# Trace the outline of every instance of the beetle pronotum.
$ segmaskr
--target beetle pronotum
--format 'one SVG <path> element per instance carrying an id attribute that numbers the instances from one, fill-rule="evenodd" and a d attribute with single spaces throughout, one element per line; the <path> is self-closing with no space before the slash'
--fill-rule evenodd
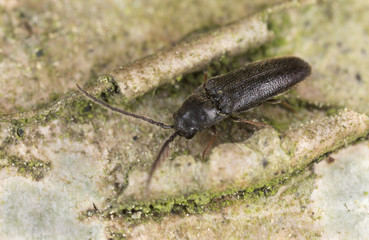
<path id="1" fill-rule="evenodd" d="M 152 177 L 155 171 L 163 158 L 163 154 L 175 137 L 180 136 L 190 139 L 199 132 L 212 127 L 215 136 L 215 125 L 226 118 L 230 117 L 236 120 L 241 120 L 233 115 L 243 112 L 259 105 L 271 98 L 286 91 L 304 79 L 311 73 L 311 69 L 308 63 L 297 57 L 280 57 L 278 58 L 272 58 L 248 64 L 238 69 L 228 73 L 211 78 L 195 89 L 191 95 L 186 98 L 182 105 L 173 115 L 173 125 L 169 125 L 132 113 L 114 107 L 102 101 L 91 95 L 84 90 L 77 84 L 78 89 L 87 97 L 99 104 L 113 111 L 149 122 L 165 129 L 174 129 L 174 133 L 165 141 L 158 154 L 151 168 L 147 181 L 147 188 L 149 188 Z"/>

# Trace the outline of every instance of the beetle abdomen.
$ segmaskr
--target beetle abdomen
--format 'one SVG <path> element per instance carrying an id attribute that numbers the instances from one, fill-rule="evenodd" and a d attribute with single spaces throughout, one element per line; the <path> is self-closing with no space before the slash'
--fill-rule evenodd
<path id="1" fill-rule="evenodd" d="M 221 113 L 229 115 L 242 112 L 259 105 L 270 98 L 286 91 L 309 75 L 311 71 L 310 65 L 298 57 L 283 57 L 279 58 L 273 58 L 249 64 L 241 68 L 229 73 L 211 78 L 206 84 L 205 89 L 214 101 L 216 106 Z"/>

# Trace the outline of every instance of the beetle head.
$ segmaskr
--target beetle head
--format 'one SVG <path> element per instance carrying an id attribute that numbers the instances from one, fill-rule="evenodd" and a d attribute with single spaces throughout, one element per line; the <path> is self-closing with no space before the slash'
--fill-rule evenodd
<path id="1" fill-rule="evenodd" d="M 179 135 L 188 139 L 190 139 L 195 135 L 196 135 L 199 130 L 198 130 L 196 125 L 197 125 L 190 116 L 192 115 L 191 112 L 186 112 L 186 113 L 182 115 L 178 115 L 178 112 L 177 112 L 173 114 L 174 120 L 174 128 L 175 130 L 178 134 Z"/>
<path id="2" fill-rule="evenodd" d="M 184 102 L 182 106 L 173 114 L 174 124 L 173 126 L 175 131 L 181 136 L 190 139 L 199 132 L 210 127 L 218 122 L 219 120 L 224 118 L 219 113 L 212 103 L 209 98 L 204 97 L 202 94 L 194 93 L 187 98 Z"/>

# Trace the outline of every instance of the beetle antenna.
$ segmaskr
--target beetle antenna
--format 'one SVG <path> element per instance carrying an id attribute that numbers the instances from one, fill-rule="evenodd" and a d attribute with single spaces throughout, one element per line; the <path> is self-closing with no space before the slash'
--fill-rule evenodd
<path id="1" fill-rule="evenodd" d="M 156 159 L 155 160 L 150 170 L 147 181 L 146 188 L 146 195 L 148 195 L 151 181 L 152 179 L 152 177 L 155 171 L 159 166 L 165 158 L 165 156 L 163 156 L 163 153 L 168 149 L 169 145 L 174 139 L 178 134 L 177 132 L 174 132 L 165 142 L 161 148 Z"/>
<path id="2" fill-rule="evenodd" d="M 80 92 L 81 92 L 87 97 L 96 103 L 105 107 L 115 112 L 117 112 L 121 114 L 133 117 L 150 123 L 158 126 L 165 129 L 172 129 L 173 127 L 172 125 L 168 125 L 160 122 L 158 122 L 149 118 L 139 115 L 114 107 L 103 101 L 95 97 L 90 94 L 77 84 L 76 85 Z"/>

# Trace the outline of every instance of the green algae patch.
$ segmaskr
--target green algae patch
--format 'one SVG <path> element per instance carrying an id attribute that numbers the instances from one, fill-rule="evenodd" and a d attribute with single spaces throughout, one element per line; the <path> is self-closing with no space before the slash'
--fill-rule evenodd
<path id="1" fill-rule="evenodd" d="M 2 166 L 3 167 L 16 168 L 18 173 L 22 176 L 31 178 L 35 181 L 39 181 L 44 178 L 47 173 L 51 170 L 52 166 L 51 167 L 51 162 L 46 162 L 39 159 L 35 158 L 34 157 L 27 161 L 20 157 L 13 155 L 9 156 L 5 155 L 0 158 L 3 158 L 7 160 L 7 163 Z"/>
<path id="2" fill-rule="evenodd" d="M 273 196 L 277 193 L 281 185 L 289 184 L 290 180 L 298 175 L 302 175 L 305 171 L 305 167 L 289 173 L 286 173 L 267 182 L 260 183 L 242 190 L 238 189 L 228 189 L 222 192 L 213 192 L 209 191 L 197 192 L 192 193 L 186 196 L 179 196 L 172 198 L 161 199 L 152 201 L 140 201 L 127 203 L 114 203 L 107 213 L 101 213 L 108 218 L 119 216 L 124 217 L 127 222 L 131 224 L 143 223 L 151 219 L 158 221 L 162 221 L 164 217 L 170 214 L 175 214 L 185 216 L 193 214 L 202 214 L 210 211 L 213 212 L 218 212 L 224 208 L 239 204 L 243 202 L 254 202 L 261 198 Z M 297 191 L 297 187 L 288 189 L 289 192 Z"/>
<path id="3" fill-rule="evenodd" d="M 132 132 L 136 133 L 142 130 L 141 135 L 137 138 L 140 140 L 147 137 L 149 141 L 136 143 L 133 148 L 129 141 L 123 141 L 119 138 L 116 142 L 124 147 L 120 148 L 115 148 L 111 141 L 105 144 L 98 145 L 96 142 L 104 142 L 105 139 L 96 129 L 104 127 L 103 124 L 94 125 L 95 131 L 87 131 L 90 123 L 95 119 L 100 119 L 102 123 L 107 122 L 109 114 L 104 110 L 97 109 L 94 104 L 80 98 L 78 94 L 74 93 L 75 99 L 81 99 L 81 102 L 74 102 L 67 106 L 65 112 L 62 107 L 52 115 L 46 112 L 40 112 L 37 117 L 26 117 L 24 123 L 14 126 L 13 134 L 16 140 L 23 140 L 27 135 L 27 130 L 30 126 L 29 122 L 34 122 L 44 124 L 60 117 L 68 126 L 64 128 L 64 123 L 61 122 L 63 130 L 71 125 L 76 129 L 83 130 L 95 136 L 95 139 L 88 138 L 88 134 L 84 135 L 90 142 L 100 147 L 101 151 L 110 151 L 117 154 L 113 156 L 121 156 L 121 164 L 130 167 L 135 165 L 130 163 L 140 159 L 143 165 L 153 158 L 150 156 L 156 153 L 151 146 L 147 147 L 147 142 L 153 145 L 160 144 L 162 137 L 155 139 L 158 134 L 154 133 L 154 139 L 150 135 L 150 128 L 139 126 L 135 127 L 131 125 L 127 126 L 128 121 L 124 121 L 124 124 L 112 125 L 107 124 L 104 134 L 111 134 L 109 130 L 118 128 L 124 134 L 133 136 Z M 255 191 L 257 196 L 267 193 L 275 194 L 278 185 L 283 178 L 288 179 L 291 175 L 285 170 L 278 169 L 278 171 L 274 172 L 275 176 L 272 180 L 261 181 L 262 177 L 258 178 L 247 187 L 236 187 L 239 185 L 245 184 L 244 179 L 252 173 L 245 173 L 240 177 L 235 180 L 228 179 L 229 186 L 225 185 L 217 192 L 208 192 L 207 187 L 214 184 L 217 189 L 219 186 L 219 181 L 213 181 L 213 184 L 208 183 L 201 185 L 193 183 L 183 189 L 192 193 L 183 196 L 180 194 L 174 198 L 166 197 L 151 204 L 140 207 L 140 201 L 135 207 L 119 205 L 124 209 L 131 212 L 132 218 L 136 219 L 140 219 L 140 211 L 148 214 L 154 212 L 158 214 L 183 211 L 191 213 L 198 213 L 206 210 L 206 207 L 214 206 L 210 209 L 215 211 L 219 206 L 229 206 L 235 203 L 235 199 L 230 196 L 245 198 Z M 201 170 L 209 171 L 210 162 L 217 158 L 221 159 L 223 153 L 229 147 L 236 150 L 239 154 L 254 154 L 258 160 L 258 166 L 265 175 L 268 175 L 281 166 L 272 169 L 274 159 L 269 156 L 275 154 L 271 150 L 271 145 L 265 144 L 262 140 L 268 140 L 272 142 L 278 140 L 271 130 L 269 137 L 262 138 L 268 133 L 266 131 L 258 133 L 260 137 L 258 141 L 248 142 L 242 142 L 238 145 L 234 144 L 226 145 L 223 148 L 219 147 L 210 158 L 209 163 L 202 165 Z M 273 31 L 276 39 L 273 44 L 263 49 L 262 48 L 260 53 L 255 53 L 255 58 L 260 58 L 273 55 L 272 48 L 285 46 L 287 41 L 283 38 L 278 37 L 283 35 L 277 32 L 279 23 L 274 22 L 267 27 L 269 32 Z M 278 119 L 271 124 L 279 131 L 277 135 L 279 139 L 283 138 L 281 130 L 285 130 L 289 126 L 288 121 L 283 122 Z M 185 153 L 176 151 L 172 155 L 172 159 L 182 158 L 184 162 L 191 162 L 191 165 L 198 164 L 192 162 L 191 157 L 187 157 L 191 152 Z M 299 148 L 295 141 L 290 145 L 281 159 L 287 159 L 293 155 Z M 220 68 L 220 72 L 227 72 L 226 64 L 233 65 L 234 61 L 230 61 L 227 55 L 223 54 L 219 62 L 223 62 Z M 110 97 L 115 93 L 107 91 L 104 95 L 104 91 L 96 90 L 96 95 L 105 99 Z M 147 152 L 145 158 L 138 158 L 142 156 L 132 154 L 135 148 L 142 152 Z M 163 178 L 168 173 L 164 167 L 161 172 L 157 174 L 157 178 Z M 291 26 L 291 20 L 287 17 L 282 19 L 284 26 Z M 307 130 L 303 133 L 313 138 L 317 134 L 311 130 Z M 151 84 L 150 79 L 144 78 L 141 83 L 146 86 Z M 202 175 L 203 179 L 194 178 L 192 181 L 206 181 L 207 177 Z M 142 86 L 133 86 L 132 91 L 138 91 L 142 89 Z M 48 54 L 47 49 L 42 46 L 44 53 L 36 53 L 36 55 Z M 348 142 L 357 136 L 346 137 Z M 167 180 L 172 181 L 171 171 Z M 299 106 L 298 110 L 302 110 L 306 106 Z M 200 190 L 192 192 L 191 187 Z M 265 148 L 265 155 L 262 148 L 260 148 L 263 144 Z M 158 76 L 158 71 L 156 68 L 154 74 Z M 70 138 L 74 138 L 74 135 L 68 133 Z M 223 173 L 219 176 L 230 176 Z M 240 39 L 236 42 L 240 43 L 244 39 Z M 122 154 L 123 148 L 127 153 Z M 175 95 L 171 95 L 167 98 L 175 97 Z M 175 189 L 170 192 L 176 194 Z M 124 198 L 120 200 L 124 203 L 125 199 Z M 37 46 L 37 52 L 41 47 Z M 110 81 L 108 77 L 103 79 Z M 86 151 L 83 147 L 81 151 Z M 25 172 L 22 168 L 20 172 Z M 185 58 L 182 54 L 180 57 Z M 300 170 L 295 171 L 297 174 Z M 73 69 L 69 72 L 73 73 Z M 183 76 L 182 73 L 178 76 Z M 214 178 L 211 180 L 218 180 Z"/>
<path id="4" fill-rule="evenodd" d="M 327 151 L 333 151 L 338 147 L 347 144 L 364 135 L 361 126 L 354 124 L 360 131 L 356 134 L 347 135 L 347 131 L 332 131 L 338 137 L 344 138 L 336 145 L 331 145 L 328 139 L 324 138 L 319 141 L 324 145 L 315 152 L 315 147 L 309 150 L 303 148 L 313 142 L 298 142 L 298 137 L 294 138 L 296 127 L 286 131 L 292 121 L 281 121 L 278 115 L 276 120 L 270 124 L 278 131 L 269 128 L 256 133 L 252 139 L 238 143 L 223 144 L 214 150 L 209 162 L 198 164 L 195 157 L 188 156 L 191 152 L 185 153 L 176 151 L 171 154 L 175 164 L 169 164 L 169 172 L 165 165 L 156 175 L 157 183 L 153 188 L 152 195 L 158 200 L 134 200 L 144 192 L 138 190 L 136 195 L 131 198 L 121 197 L 113 210 L 116 214 L 125 213 L 140 223 L 143 215 L 156 215 L 172 213 L 201 213 L 208 210 L 215 211 L 221 206 L 229 206 L 234 204 L 238 198 L 245 199 L 273 195 L 278 189 L 279 184 L 283 183 L 293 176 L 302 172 L 306 165 L 318 154 Z M 70 104 L 66 108 L 61 107 L 67 98 L 61 101 L 56 111 L 52 112 L 39 111 L 37 116 L 27 117 L 26 115 L 13 126 L 12 136 L 17 140 L 23 140 L 27 135 L 27 129 L 32 122 L 44 124 L 60 117 L 67 124 L 75 124 L 74 128 L 88 129 L 85 127 L 95 119 L 100 119 L 102 123 L 107 122 L 109 114 L 103 109 L 84 99 L 77 93 L 70 93 L 74 102 L 68 100 Z M 285 47 L 287 42 L 279 30 L 279 23 L 273 21 L 267 28 L 269 32 L 273 31 L 276 40 L 254 52 L 250 52 L 252 60 L 275 55 L 272 48 Z M 220 162 L 225 155 L 229 154 L 229 158 L 243 156 L 256 160 L 255 165 L 247 165 L 257 171 L 241 171 L 232 178 L 234 170 L 224 169 Z M 106 149 L 117 152 L 116 156 L 121 156 L 122 163 L 127 164 L 123 161 L 136 161 L 137 155 L 131 154 L 133 148 L 131 144 L 121 140 L 116 142 L 123 145 L 128 154 L 121 154 L 121 148 L 110 148 L 103 144 L 100 145 L 102 151 Z M 124 133 L 128 135 L 141 130 L 141 134 L 138 139 L 151 135 L 150 128 L 140 126 L 136 128 L 131 125 L 127 126 L 127 121 L 123 120 L 124 124 L 118 125 Z M 320 129 L 314 128 L 316 122 L 312 122 L 309 126 L 303 124 L 304 131 L 299 132 L 299 136 L 304 135 L 308 138 L 313 139 L 326 133 Z M 97 89 L 100 85 L 96 83 L 95 87 L 88 88 L 94 94 L 109 102 L 116 91 L 116 85 L 107 91 Z M 223 53 L 219 61 L 219 72 L 225 72 L 236 63 Z M 132 85 L 132 92 L 140 92 L 145 86 L 153 84 L 148 78 L 142 78 L 142 85 Z M 308 103 L 304 104 L 296 101 L 291 104 L 298 111 L 306 111 L 309 107 Z M 14 161 L 18 173 L 30 176 L 25 167 L 19 163 L 23 160 Z M 173 176 L 179 172 L 187 177 L 184 182 L 185 186 L 181 186 L 179 181 Z M 143 152 L 148 152 L 147 142 L 133 146 Z M 130 179 L 140 187 L 140 182 L 133 178 L 141 174 L 134 171 L 129 175 Z M 281 161 L 294 159 L 292 166 L 275 163 L 279 158 Z M 329 115 L 335 115 L 339 112 L 337 107 L 331 110 L 321 109 Z M 281 19 L 283 26 L 291 26 L 291 19 L 287 17 Z M 337 117 L 337 121 L 328 126 L 330 131 L 333 125 L 345 127 L 339 123 L 342 119 Z M 103 142 L 104 138 L 95 131 L 95 141 Z M 107 76 L 98 79 L 109 83 L 113 81 L 112 77 Z M 150 151 L 144 159 L 144 164 L 152 160 Z M 153 146 L 163 138 L 161 134 L 159 139 L 155 139 L 154 143 L 147 141 Z M 160 75 L 159 69 L 154 69 L 153 73 L 155 77 Z M 112 126 L 107 124 L 106 135 L 110 127 L 115 129 L 117 125 Z M 74 138 L 76 132 L 68 132 L 70 138 Z M 103 124 L 96 124 L 94 128 L 104 127 Z M 302 150 L 306 154 L 294 156 L 296 152 L 300 154 Z M 233 163 L 225 162 L 223 164 L 231 167 Z M 170 195 L 159 195 L 167 191 Z M 177 97 L 174 93 L 167 98 Z M 183 77 L 182 72 L 176 80 Z M 135 166 L 129 162 L 126 166 Z M 234 150 L 235 155 L 228 153 Z M 249 177 L 257 174 L 249 181 Z M 125 194 L 126 189 L 119 193 Z M 293 124 L 299 120 L 293 119 Z M 238 43 L 244 40 L 239 38 Z M 317 107 L 316 103 L 310 106 Z M 129 101 L 123 96 L 124 101 Z M 304 116 L 305 121 L 309 116 Z M 134 101 L 140 102 L 140 98 Z M 351 127 L 348 131 L 354 131 Z M 158 187 L 161 182 L 165 183 Z M 326 126 L 326 121 L 322 126 Z M 181 54 L 181 58 L 185 57 Z"/>
<path id="5" fill-rule="evenodd" d="M 68 92 L 65 97 L 51 102 L 47 104 L 38 106 L 36 110 L 11 114 L 0 115 L 0 121 L 12 123 L 14 125 L 21 125 L 25 126 L 28 124 L 33 123 L 41 125 L 44 125 L 64 115 L 70 115 L 68 110 L 72 110 L 74 115 L 78 115 L 81 114 L 80 120 L 83 120 L 84 117 L 93 117 L 85 114 L 88 112 L 88 108 L 89 101 L 84 98 L 81 93 L 76 90 Z M 117 86 L 113 78 L 108 75 L 100 77 L 92 83 L 90 82 L 87 84 L 88 90 L 91 94 L 98 95 L 106 96 L 107 97 L 117 92 Z"/>
<path id="6" fill-rule="evenodd" d="M 146 187 L 147 171 L 133 170 L 128 177 L 128 185 L 116 202 L 118 211 L 131 210 L 150 209 L 150 213 L 169 213 L 175 209 L 185 209 L 186 212 L 193 213 L 201 212 L 204 207 L 212 201 L 227 195 L 237 194 L 243 191 L 247 193 L 254 192 L 262 193 L 267 192 L 274 194 L 279 184 L 302 172 L 306 166 L 323 156 L 367 134 L 369 130 L 369 118 L 365 115 L 349 110 L 344 110 L 335 115 L 319 119 L 286 131 L 280 134 L 272 128 L 265 128 L 257 132 L 249 139 L 240 143 L 228 143 L 222 144 L 213 149 L 209 161 L 205 163 L 196 161 L 192 156 L 178 156 L 172 161 L 166 161 L 155 173 L 150 186 L 150 194 L 146 195 Z"/>
<path id="7" fill-rule="evenodd" d="M 180 155 L 173 160 L 164 162 L 154 175 L 150 189 L 150 194 L 146 195 L 146 186 L 147 172 L 137 169 L 130 172 L 128 179 L 128 184 L 113 206 L 113 214 L 122 214 L 128 217 L 132 215 L 136 216 L 138 211 L 146 217 L 152 216 L 156 217 L 171 213 L 199 213 L 222 206 L 232 205 L 237 198 L 250 198 L 275 194 L 279 186 L 295 176 L 303 173 L 305 168 L 313 162 L 318 161 L 327 154 L 366 135 L 369 130 L 369 120 L 367 116 L 346 109 L 333 116 L 325 117 L 279 133 L 272 128 L 265 128 L 257 132 L 250 138 L 243 142 L 222 144 L 213 149 L 209 161 L 204 163 L 195 160 L 192 156 Z"/>

